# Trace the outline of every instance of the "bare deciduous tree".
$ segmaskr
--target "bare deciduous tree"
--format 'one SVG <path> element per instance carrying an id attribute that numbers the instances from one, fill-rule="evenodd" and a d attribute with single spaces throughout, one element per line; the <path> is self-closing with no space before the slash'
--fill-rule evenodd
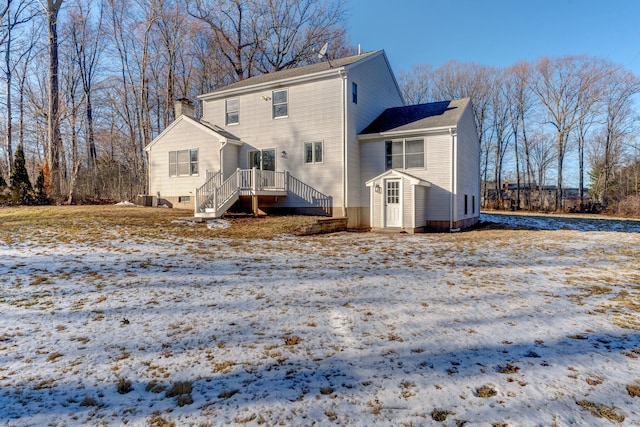
<path id="1" fill-rule="evenodd" d="M 608 74 L 607 84 L 602 88 L 602 117 L 603 127 L 595 134 L 591 164 L 595 173 L 591 175 L 595 182 L 596 196 L 606 209 L 610 201 L 608 193 L 610 182 L 615 170 L 620 169 L 625 140 L 636 128 L 637 117 L 633 109 L 633 97 L 640 92 L 640 79 L 632 73 L 619 67 L 609 64 L 610 70 Z"/>
<path id="2" fill-rule="evenodd" d="M 22 49 L 15 53 L 14 41 L 14 32 L 17 27 L 28 22 L 34 17 L 35 11 L 33 7 L 33 1 L 29 0 L 6 0 L 6 4 L 0 8 L 0 45 L 4 51 L 4 60 L 1 68 L 4 75 L 5 81 L 6 120 L 5 137 L 5 152 L 7 159 L 8 170 L 11 171 L 13 167 L 13 154 L 12 141 L 13 135 L 12 96 L 13 74 L 17 65 L 31 50 L 33 43 L 23 43 Z M 18 58 L 14 58 L 16 53 Z"/>
<path id="3" fill-rule="evenodd" d="M 48 96 L 48 110 L 47 119 L 48 123 L 47 136 L 47 160 L 51 178 L 50 187 L 51 195 L 55 198 L 60 197 L 63 180 L 65 175 L 63 166 L 64 162 L 64 157 L 62 139 L 60 127 L 59 100 L 59 78 L 58 43 L 58 17 L 63 1 L 64 0 L 38 0 L 43 8 L 46 16 L 48 35 L 48 81 L 49 85 Z"/>
<path id="4" fill-rule="evenodd" d="M 345 36 L 344 26 L 346 18 L 345 2 L 330 0 L 262 0 L 258 5 L 259 17 L 254 36 L 258 43 L 258 48 L 256 65 L 258 73 L 266 73 L 294 67 L 308 62 L 315 59 L 316 50 L 326 42 L 332 45 L 332 53 L 328 53 L 329 57 L 340 48 Z"/>
<path id="5" fill-rule="evenodd" d="M 213 39 L 224 59 L 233 69 L 235 76 L 235 80 L 242 80 L 252 76 L 255 66 L 256 57 L 260 42 L 257 38 L 259 23 L 259 4 L 257 0 L 186 0 L 186 9 L 189 14 L 207 24 L 210 30 Z"/>
<path id="6" fill-rule="evenodd" d="M 505 82 L 509 106 L 512 130 L 514 138 L 514 149 L 516 157 L 517 201 L 519 209 L 520 205 L 520 189 L 521 185 L 520 162 L 520 147 L 524 156 L 524 160 L 526 196 L 526 208 L 531 209 L 531 188 L 534 181 L 532 164 L 531 163 L 530 146 L 527 134 L 527 123 L 529 116 L 534 104 L 530 86 L 532 75 L 531 63 L 522 61 L 506 69 L 505 76 Z"/>
<path id="7" fill-rule="evenodd" d="M 433 80 L 432 75 L 433 71 L 431 65 L 427 64 L 413 66 L 410 72 L 402 70 L 398 75 L 398 82 L 400 86 L 405 103 L 410 105 L 413 104 L 419 104 L 428 102 L 432 100 L 431 91 L 431 85 Z"/>
<path id="8" fill-rule="evenodd" d="M 547 112 L 547 123 L 553 126 L 556 134 L 557 153 L 557 179 L 555 209 L 558 210 L 562 208 L 563 168 L 568 147 L 570 134 L 574 131 L 579 122 L 587 116 L 599 98 L 598 87 L 603 78 L 598 62 L 593 58 L 582 56 L 565 56 L 558 58 L 543 58 L 535 64 L 539 79 L 532 87 Z"/>

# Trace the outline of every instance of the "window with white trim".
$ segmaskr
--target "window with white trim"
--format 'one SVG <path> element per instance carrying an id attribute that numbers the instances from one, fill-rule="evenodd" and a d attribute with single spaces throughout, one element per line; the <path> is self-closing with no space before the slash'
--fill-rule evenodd
<path id="1" fill-rule="evenodd" d="M 424 168 L 425 163 L 424 140 L 422 139 L 401 139 L 403 140 L 385 141 L 385 148 L 386 170 L 393 169 L 411 169 Z"/>
<path id="2" fill-rule="evenodd" d="M 173 177 L 180 176 L 191 176 L 198 175 L 198 149 L 189 150 L 169 151 L 169 176 Z"/>
<path id="3" fill-rule="evenodd" d="M 272 118 L 288 117 L 288 92 L 285 88 L 285 90 L 277 90 L 272 92 Z"/>
<path id="4" fill-rule="evenodd" d="M 226 125 L 239 124 L 239 101 L 238 97 L 233 99 L 229 99 L 225 100 L 225 121 Z"/>
<path id="5" fill-rule="evenodd" d="M 317 142 L 310 142 L 304 143 L 304 152 L 305 164 L 323 163 L 323 144 L 322 140 Z"/>

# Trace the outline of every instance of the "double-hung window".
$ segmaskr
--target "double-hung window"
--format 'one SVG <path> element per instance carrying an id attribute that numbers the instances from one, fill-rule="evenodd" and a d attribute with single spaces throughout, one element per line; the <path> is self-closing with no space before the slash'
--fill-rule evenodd
<path id="1" fill-rule="evenodd" d="M 306 164 L 321 163 L 323 162 L 323 144 L 320 140 L 319 142 L 310 142 L 304 143 L 304 155 Z"/>
<path id="2" fill-rule="evenodd" d="M 233 99 L 227 99 L 225 102 L 226 117 L 225 120 L 226 125 L 239 124 L 239 101 L 238 97 Z"/>
<path id="3" fill-rule="evenodd" d="M 169 176 L 173 177 L 180 176 L 189 176 L 198 175 L 198 149 L 189 150 L 169 151 Z"/>
<path id="4" fill-rule="evenodd" d="M 277 90 L 272 92 L 272 112 L 273 118 L 288 117 L 288 92 L 285 88 L 285 90 Z"/>
<path id="5" fill-rule="evenodd" d="M 385 143 L 386 170 L 393 169 L 409 169 L 424 168 L 425 163 L 424 140 L 422 139 L 401 139 L 403 140 L 387 141 Z"/>

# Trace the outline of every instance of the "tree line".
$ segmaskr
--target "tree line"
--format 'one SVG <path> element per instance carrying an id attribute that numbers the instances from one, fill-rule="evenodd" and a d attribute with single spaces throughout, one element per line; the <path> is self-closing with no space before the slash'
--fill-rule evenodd
<path id="1" fill-rule="evenodd" d="M 26 159 L 27 178 L 44 174 L 46 194 L 54 201 L 71 203 L 80 199 L 130 199 L 145 192 L 147 167 L 144 147 L 174 120 L 174 101 L 180 98 L 194 99 L 198 95 L 252 76 L 307 64 L 318 59 L 315 51 L 327 41 L 332 47 L 330 58 L 353 53 L 346 36 L 346 7 L 344 2 L 333 0 L 8 0 L 0 9 L 0 77 L 2 81 L 0 111 L 4 125 L 1 130 L 0 192 L 3 183 L 17 191 L 13 199 L 21 199 L 19 183 L 11 182 L 14 176 L 25 177 L 24 173 L 13 174 L 18 146 Z"/>
<path id="2" fill-rule="evenodd" d="M 356 53 L 346 34 L 347 3 L 335 0 L 8 0 L 0 9 L 0 115 L 3 119 L 0 129 L 0 187 L 14 188 L 13 200 L 24 200 L 19 191 L 33 191 L 31 200 L 45 200 L 42 192 L 35 194 L 37 185 L 21 186 L 15 177 L 42 181 L 44 192 L 52 201 L 69 203 L 80 200 L 129 199 L 146 192 L 147 165 L 144 147 L 174 120 L 174 102 L 180 98 L 192 98 L 249 77 L 316 62 L 316 50 L 328 41 L 331 59 Z M 563 210 L 565 181 L 578 182 L 580 209 L 599 207 L 616 210 L 637 200 L 640 177 L 640 149 L 636 134 L 638 119 L 636 102 L 640 86 L 637 75 L 602 58 L 587 56 L 567 56 L 514 64 L 505 68 L 453 61 L 436 68 L 423 64 L 397 74 L 407 104 L 471 97 L 481 148 L 482 195 L 485 206 L 504 207 L 507 199 L 513 208 Z M 15 171 L 18 146 L 27 172 Z M 554 195 L 550 201 L 543 198 L 543 189 L 551 187 Z"/>
<path id="3" fill-rule="evenodd" d="M 435 68 L 427 64 L 399 73 L 399 80 L 406 102 L 417 103 L 465 97 L 471 98 L 481 147 L 482 196 L 485 207 L 504 208 L 506 198 L 511 209 L 562 210 L 567 208 L 565 186 L 568 177 L 566 169 L 569 164 L 570 180 L 577 183 L 576 203 L 571 207 L 580 210 L 608 210 L 640 215 L 640 145 L 637 132 L 640 121 L 636 103 L 640 89 L 640 79 L 629 70 L 602 57 L 582 56 L 543 57 L 535 61 L 522 61 L 505 68 L 452 61 Z M 549 187 L 554 188 L 551 200 L 543 198 Z"/>

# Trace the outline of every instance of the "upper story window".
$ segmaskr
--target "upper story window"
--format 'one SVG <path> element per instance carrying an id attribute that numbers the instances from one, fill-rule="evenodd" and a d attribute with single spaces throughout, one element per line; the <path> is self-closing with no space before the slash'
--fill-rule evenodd
<path id="1" fill-rule="evenodd" d="M 273 118 L 288 117 L 288 92 L 285 88 L 285 90 L 281 90 L 273 91 L 272 96 L 272 112 Z"/>
<path id="2" fill-rule="evenodd" d="M 358 102 L 358 85 L 354 82 L 352 82 L 352 102 L 355 104 L 359 103 Z"/>
<path id="3" fill-rule="evenodd" d="M 321 163 L 323 162 L 323 144 L 320 140 L 320 142 L 309 142 L 304 144 L 304 150 L 305 162 L 306 164 Z"/>
<path id="4" fill-rule="evenodd" d="M 424 139 L 403 140 L 389 141 L 385 141 L 386 165 L 386 169 L 401 169 L 424 168 L 425 163 L 424 146 Z"/>
<path id="5" fill-rule="evenodd" d="M 236 99 L 227 99 L 225 102 L 225 107 L 226 117 L 225 119 L 226 125 L 239 124 L 239 99 L 235 98 Z"/>
<path id="6" fill-rule="evenodd" d="M 198 175 L 198 150 L 196 149 L 189 150 L 171 151 L 169 153 L 169 176 L 173 177 L 178 176 L 189 176 Z"/>

